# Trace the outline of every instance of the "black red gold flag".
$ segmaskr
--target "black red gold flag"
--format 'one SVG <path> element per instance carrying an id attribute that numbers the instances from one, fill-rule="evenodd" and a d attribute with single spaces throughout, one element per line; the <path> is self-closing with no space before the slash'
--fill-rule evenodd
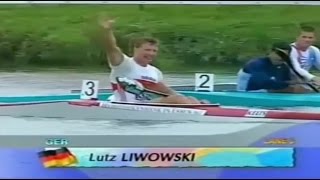
<path id="1" fill-rule="evenodd" d="M 52 150 L 46 150 L 38 153 L 38 155 L 42 162 L 45 167 L 67 167 L 69 166 L 77 163 L 77 159 L 67 148 L 63 147 L 63 148 Z"/>

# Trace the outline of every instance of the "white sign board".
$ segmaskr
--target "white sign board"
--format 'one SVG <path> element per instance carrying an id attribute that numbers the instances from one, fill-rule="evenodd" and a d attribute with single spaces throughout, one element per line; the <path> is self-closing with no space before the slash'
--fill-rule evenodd
<path id="1" fill-rule="evenodd" d="M 196 73 L 195 76 L 195 91 L 214 91 L 214 74 L 200 73 Z"/>
<path id="2" fill-rule="evenodd" d="M 83 99 L 87 99 L 85 100 L 92 99 L 97 99 L 98 97 L 98 91 L 99 85 L 99 81 L 95 80 L 83 80 L 82 85 L 80 98 Z"/>

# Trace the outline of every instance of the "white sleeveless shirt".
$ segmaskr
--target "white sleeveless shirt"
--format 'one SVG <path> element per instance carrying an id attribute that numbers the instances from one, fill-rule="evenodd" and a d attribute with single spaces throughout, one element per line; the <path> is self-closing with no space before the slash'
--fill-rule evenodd
<path id="1" fill-rule="evenodd" d="M 124 57 L 123 61 L 120 65 L 116 66 L 114 66 L 110 65 L 111 69 L 110 80 L 113 87 L 113 94 L 112 101 L 138 102 L 144 102 L 144 100 L 139 99 L 133 94 L 123 91 L 117 84 L 116 78 L 119 77 L 124 77 L 130 79 L 137 80 L 143 85 L 147 83 L 155 84 L 160 82 L 163 78 L 162 72 L 157 68 L 151 65 L 143 66 L 137 64 L 135 60 L 131 57 L 129 57 L 125 55 L 123 55 Z"/>
<path id="2" fill-rule="evenodd" d="M 320 70 L 320 52 L 318 48 L 314 46 L 310 46 L 306 51 L 298 50 L 299 49 L 295 48 L 296 44 L 292 42 L 291 46 L 293 46 L 290 55 L 292 64 L 296 71 L 308 80 L 310 80 L 315 77 L 315 76 L 310 73 L 309 72 L 309 71 L 313 66 Z"/>

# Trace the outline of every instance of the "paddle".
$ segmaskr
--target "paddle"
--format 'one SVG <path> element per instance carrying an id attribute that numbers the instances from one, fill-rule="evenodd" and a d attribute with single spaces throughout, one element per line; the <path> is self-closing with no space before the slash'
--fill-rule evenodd
<path id="1" fill-rule="evenodd" d="M 117 82 L 121 87 L 124 91 L 134 94 L 140 97 L 141 98 L 145 98 L 149 100 L 159 97 L 167 97 L 170 95 L 168 94 L 151 90 L 146 88 L 138 82 L 136 81 L 125 78 L 117 77 L 116 80 Z M 149 97 L 151 96 L 157 96 L 155 97 Z"/>
<path id="2" fill-rule="evenodd" d="M 277 54 L 284 60 L 286 64 L 295 74 L 300 80 L 305 81 L 305 78 L 300 74 L 299 74 L 293 66 L 290 59 L 290 56 L 284 51 L 281 49 L 277 48 L 275 49 L 279 52 Z M 319 90 L 313 85 L 307 82 L 305 82 L 303 83 L 307 85 L 316 92 L 319 93 Z"/>
<path id="3" fill-rule="evenodd" d="M 135 95 L 139 98 L 144 98 L 148 100 L 151 100 L 155 98 L 162 97 L 167 97 L 171 95 L 164 93 L 151 90 L 146 88 L 141 84 L 137 81 L 124 78 L 117 77 L 116 80 L 118 84 L 122 87 L 124 91 L 131 93 Z M 206 104 L 210 106 L 214 105 L 215 106 L 218 104 L 211 104 L 208 102 L 202 99 L 201 104 Z"/>

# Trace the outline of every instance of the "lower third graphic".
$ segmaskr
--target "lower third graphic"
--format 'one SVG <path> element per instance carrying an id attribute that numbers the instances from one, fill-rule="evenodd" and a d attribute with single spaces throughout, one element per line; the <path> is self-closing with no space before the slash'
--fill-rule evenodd
<path id="1" fill-rule="evenodd" d="M 83 168 L 88 167 L 142 167 L 212 167 L 210 168 L 224 167 L 295 167 L 295 162 L 294 149 L 289 147 L 256 147 L 258 148 L 250 147 L 236 147 L 232 148 L 230 147 L 222 148 L 224 147 L 174 148 L 152 148 L 148 147 L 144 148 L 135 148 L 131 147 L 117 148 L 63 148 L 53 150 L 51 148 L 39 154 L 45 167 L 79 167 Z"/>

